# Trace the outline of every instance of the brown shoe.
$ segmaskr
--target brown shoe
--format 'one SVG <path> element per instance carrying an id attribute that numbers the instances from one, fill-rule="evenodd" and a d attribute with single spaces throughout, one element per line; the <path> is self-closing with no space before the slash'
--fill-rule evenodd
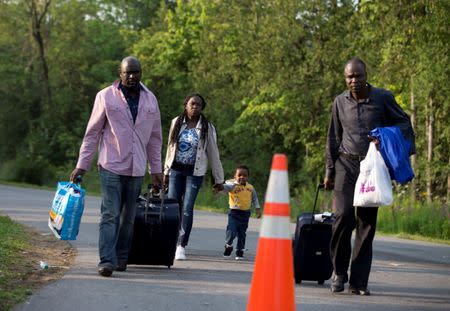
<path id="1" fill-rule="evenodd" d="M 112 275 L 113 271 L 111 268 L 107 267 L 99 267 L 98 271 L 99 275 L 106 277 L 110 277 Z"/>
<path id="2" fill-rule="evenodd" d="M 370 294 L 370 290 L 366 287 L 358 287 L 351 285 L 350 285 L 348 289 L 349 293 L 351 294 L 365 296 L 369 296 Z"/>

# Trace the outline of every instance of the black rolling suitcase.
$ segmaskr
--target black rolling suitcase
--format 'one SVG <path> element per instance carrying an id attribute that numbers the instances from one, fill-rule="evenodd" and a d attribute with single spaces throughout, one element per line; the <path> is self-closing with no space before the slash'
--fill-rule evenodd
<path id="1" fill-rule="evenodd" d="M 314 214 L 317 202 L 319 190 L 325 187 L 321 183 L 317 188 L 314 205 L 312 213 L 303 213 L 298 217 L 296 226 L 295 235 L 293 243 L 294 269 L 295 282 L 300 284 L 302 280 L 309 280 L 316 281 L 320 284 L 322 284 L 331 277 L 333 269 L 330 254 L 330 243 L 332 231 L 333 216 L 331 213 L 317 214 L 315 219 Z"/>
<path id="2" fill-rule="evenodd" d="M 165 265 L 170 268 L 173 264 L 178 236 L 180 220 L 179 213 L 179 205 L 177 200 L 164 198 L 162 190 L 159 197 L 149 197 L 151 190 L 149 187 L 148 194 L 138 198 L 133 237 L 128 258 L 128 264 L 151 265 Z"/>

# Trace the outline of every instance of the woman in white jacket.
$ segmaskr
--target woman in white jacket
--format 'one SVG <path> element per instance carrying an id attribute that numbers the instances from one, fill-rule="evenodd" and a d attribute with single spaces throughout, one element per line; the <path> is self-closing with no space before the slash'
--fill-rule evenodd
<path id="1" fill-rule="evenodd" d="M 186 97 L 182 114 L 173 119 L 170 126 L 167 150 L 164 168 L 164 181 L 169 190 L 167 197 L 177 199 L 180 205 L 180 209 L 181 223 L 178 244 L 175 256 L 176 260 L 186 260 L 185 247 L 187 246 L 193 222 L 193 211 L 196 198 L 208 166 L 208 162 L 210 163 L 214 180 L 214 184 L 213 188 L 217 191 L 223 190 L 224 175 L 219 153 L 217 142 L 217 136 L 215 128 L 212 123 L 208 121 L 202 112 L 206 105 L 206 102 L 200 94 L 193 94 Z"/>

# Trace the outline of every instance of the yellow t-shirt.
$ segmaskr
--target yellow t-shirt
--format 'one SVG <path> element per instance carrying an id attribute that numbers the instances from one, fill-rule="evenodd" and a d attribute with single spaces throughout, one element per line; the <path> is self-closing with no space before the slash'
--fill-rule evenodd
<path id="1" fill-rule="evenodd" d="M 259 205 L 255 189 L 250 183 L 246 183 L 246 185 L 242 185 L 234 183 L 232 184 L 227 182 L 224 186 L 225 190 L 229 192 L 229 205 L 230 209 L 249 210 L 253 204 L 255 208 L 260 208 Z"/>

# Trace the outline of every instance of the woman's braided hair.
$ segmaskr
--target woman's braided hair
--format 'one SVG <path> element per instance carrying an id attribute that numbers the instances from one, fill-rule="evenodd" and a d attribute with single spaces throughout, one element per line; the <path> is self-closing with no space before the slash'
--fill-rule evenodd
<path id="1" fill-rule="evenodd" d="M 170 144 L 174 146 L 177 142 L 181 127 L 183 121 L 186 116 L 187 118 L 186 111 L 186 106 L 189 100 L 193 97 L 198 97 L 201 99 L 202 103 L 202 111 L 206 107 L 206 103 L 205 99 L 201 95 L 197 93 L 194 93 L 187 96 L 184 101 L 184 108 L 183 112 L 179 115 L 175 123 L 174 128 L 170 137 Z M 201 140 L 202 138 L 204 144 L 206 143 L 206 139 L 208 131 L 209 123 L 209 122 L 206 118 L 202 113 L 200 113 L 201 125 L 202 125 L 201 132 Z"/>

